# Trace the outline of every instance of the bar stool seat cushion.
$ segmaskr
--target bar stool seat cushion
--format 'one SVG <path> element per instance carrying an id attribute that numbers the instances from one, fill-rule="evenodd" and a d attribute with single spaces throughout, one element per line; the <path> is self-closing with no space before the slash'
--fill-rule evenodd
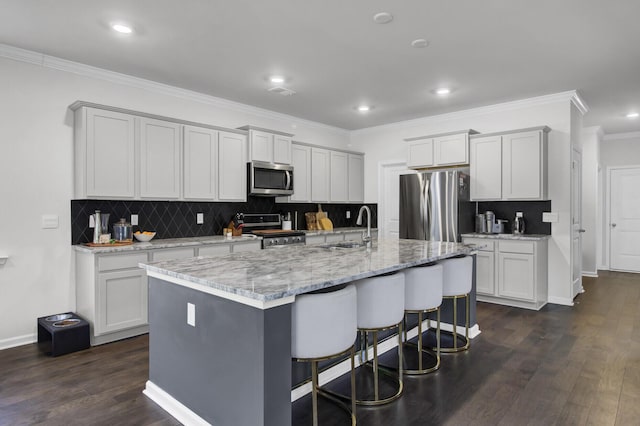
<path id="1" fill-rule="evenodd" d="M 473 261 L 471 256 L 464 256 L 466 257 L 446 259 L 441 262 L 443 266 L 443 297 L 463 295 L 471 292 L 472 284 L 472 277 Z"/>
<path id="2" fill-rule="evenodd" d="M 346 350 L 353 345 L 357 335 L 357 303 L 356 288 L 353 284 L 343 289 L 324 293 L 304 294 L 297 296 L 292 308 L 292 345 L 291 350 L 293 358 L 307 359 L 312 358 L 322 358 L 336 354 Z"/>
<path id="3" fill-rule="evenodd" d="M 389 327 L 398 324 L 404 318 L 404 301 L 405 297 L 404 282 L 404 272 L 398 272 L 398 273 L 373 277 L 360 280 L 356 282 L 358 311 L 357 320 L 357 327 L 361 329 L 369 329 Z"/>
<path id="4" fill-rule="evenodd" d="M 428 265 L 415 267 L 404 270 L 405 278 L 405 310 L 412 311 L 421 311 L 434 309 L 440 306 L 442 302 L 443 292 L 443 266 L 439 264 Z"/>

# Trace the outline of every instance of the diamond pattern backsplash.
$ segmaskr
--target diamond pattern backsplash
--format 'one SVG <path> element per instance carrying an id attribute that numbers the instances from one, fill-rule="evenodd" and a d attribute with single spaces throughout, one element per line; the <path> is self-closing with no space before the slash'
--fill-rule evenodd
<path id="1" fill-rule="evenodd" d="M 133 231 L 144 230 L 157 232 L 156 239 L 177 238 L 216 235 L 221 235 L 223 230 L 237 212 L 250 213 L 276 213 L 285 214 L 290 211 L 293 220 L 294 212 L 298 211 L 298 228 L 306 229 L 304 213 L 317 211 L 317 204 L 308 203 L 292 204 L 275 203 L 275 198 L 249 196 L 247 202 L 230 203 L 226 202 L 145 201 L 101 200 L 71 200 L 71 226 L 72 230 L 71 241 L 73 245 L 89 242 L 93 239 L 93 229 L 89 227 L 89 217 L 97 210 L 110 214 L 109 228 L 121 218 L 125 218 L 129 223 L 131 214 L 138 214 L 138 226 L 133 226 Z M 322 204 L 322 208 L 328 215 L 336 227 L 348 227 L 355 226 L 356 217 L 361 204 Z M 372 227 L 377 227 L 377 204 L 368 204 L 372 212 Z M 201 225 L 196 224 L 196 213 L 203 213 L 205 222 Z M 351 218 L 346 220 L 346 211 L 351 211 Z"/>

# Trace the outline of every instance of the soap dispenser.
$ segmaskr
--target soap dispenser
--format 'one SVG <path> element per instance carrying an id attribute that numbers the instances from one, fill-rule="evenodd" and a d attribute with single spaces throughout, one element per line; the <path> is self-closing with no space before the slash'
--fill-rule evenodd
<path id="1" fill-rule="evenodd" d="M 525 232 L 525 224 L 522 212 L 516 212 L 516 215 L 513 228 L 513 234 L 518 234 L 516 235 L 524 234 Z"/>

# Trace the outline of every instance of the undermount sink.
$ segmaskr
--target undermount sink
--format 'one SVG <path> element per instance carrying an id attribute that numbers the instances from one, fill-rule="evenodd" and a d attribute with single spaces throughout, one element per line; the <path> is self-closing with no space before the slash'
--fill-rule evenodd
<path id="1" fill-rule="evenodd" d="M 327 244 L 320 246 L 323 248 L 331 250 L 343 249 L 347 249 L 360 248 L 365 247 L 365 243 L 361 242 L 349 241 L 345 242 L 340 242 Z"/>

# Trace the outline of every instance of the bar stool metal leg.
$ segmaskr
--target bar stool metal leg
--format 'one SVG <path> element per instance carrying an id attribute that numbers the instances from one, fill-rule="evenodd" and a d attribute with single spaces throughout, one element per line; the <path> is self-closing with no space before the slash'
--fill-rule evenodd
<path id="1" fill-rule="evenodd" d="M 455 353 L 468 350 L 470 346 L 469 332 L 470 302 L 470 298 L 468 293 L 463 295 L 445 296 L 442 298 L 453 299 L 453 331 L 452 333 L 453 343 L 452 347 L 442 347 L 440 352 L 449 353 Z M 457 325 L 458 311 L 457 306 L 458 299 L 465 297 L 465 323 L 464 346 L 458 346 L 458 338 L 460 337 L 457 331 Z"/>

